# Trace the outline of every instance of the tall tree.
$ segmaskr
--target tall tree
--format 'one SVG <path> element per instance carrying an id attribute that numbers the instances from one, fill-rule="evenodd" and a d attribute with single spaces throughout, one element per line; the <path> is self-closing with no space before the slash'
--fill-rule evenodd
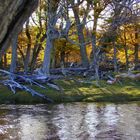
<path id="1" fill-rule="evenodd" d="M 24 23 L 35 9 L 36 8 L 38 4 L 38 0 L 9 0 L 5 2 L 1 1 L 0 2 L 0 8 L 1 6 L 0 14 L 0 20 L 1 18 L 0 26 L 0 30 L 3 32 L 0 35 L 0 57 L 2 56 L 9 46 L 10 42 L 10 40 L 14 37 L 15 33 L 19 32 L 21 30 Z"/>
<path id="2" fill-rule="evenodd" d="M 81 5 L 83 1 L 78 0 L 76 4 L 75 0 L 71 0 L 71 3 L 75 19 L 77 31 L 78 32 L 78 36 L 80 47 L 81 59 L 82 65 L 83 67 L 87 67 L 89 65 L 86 49 L 86 44 L 84 35 L 83 31 L 84 27 L 85 26 L 84 21 L 87 15 L 88 11 L 89 5 L 87 5 L 86 13 L 85 14 L 83 20 L 81 20 L 80 13 L 80 3 Z"/>
<path id="3" fill-rule="evenodd" d="M 53 43 L 54 39 L 56 39 L 59 35 L 58 31 L 55 29 L 56 23 L 58 19 L 57 15 L 57 11 L 59 4 L 60 0 L 47 0 L 47 16 L 48 14 L 47 19 L 47 38 L 45 51 L 43 63 L 42 67 L 42 71 L 43 75 L 48 76 L 50 75 L 49 68 L 50 70 L 50 66 L 51 52 L 53 47 Z"/>
<path id="4" fill-rule="evenodd" d="M 35 69 L 37 61 L 38 55 L 39 57 L 40 51 L 41 51 L 43 47 L 43 43 L 46 38 L 46 34 L 47 20 L 47 4 L 45 0 L 40 0 L 39 3 L 38 9 L 36 10 L 35 15 L 36 15 L 35 17 L 37 20 L 34 19 L 34 17 L 31 18 L 33 23 L 34 23 L 37 28 L 35 39 L 34 48 L 33 46 L 33 51 L 32 55 L 30 69 L 32 73 L 34 69 Z"/>
<path id="5" fill-rule="evenodd" d="M 99 61 L 98 63 L 99 59 L 98 57 L 100 50 L 99 46 L 98 48 L 97 45 L 97 29 L 98 21 L 100 17 L 102 11 L 105 10 L 105 9 L 108 5 L 110 2 L 110 1 L 99 0 L 93 1 L 88 0 L 86 1 L 90 4 L 93 14 L 92 13 L 93 17 L 93 26 L 91 36 L 91 42 L 92 46 L 91 59 L 92 59 L 91 62 L 91 67 L 93 67 L 95 71 L 95 76 L 98 81 L 99 77 Z"/>

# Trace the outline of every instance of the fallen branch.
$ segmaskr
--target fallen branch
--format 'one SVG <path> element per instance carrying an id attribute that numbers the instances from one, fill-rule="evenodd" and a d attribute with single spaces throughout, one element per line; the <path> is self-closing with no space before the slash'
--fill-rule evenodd
<path id="1" fill-rule="evenodd" d="M 15 94 L 16 93 L 16 89 L 18 89 L 22 90 L 27 91 L 27 92 L 32 94 L 32 96 L 36 96 L 35 95 L 40 97 L 48 101 L 49 102 L 53 102 L 53 100 L 46 96 L 37 92 L 31 88 L 27 86 L 26 86 L 19 81 L 23 80 L 25 84 L 26 83 L 29 83 L 30 85 L 34 85 L 32 84 L 39 86 L 41 88 L 47 88 L 34 80 L 31 80 L 33 79 L 26 77 L 28 76 L 23 76 L 11 73 L 5 70 L 1 70 L 0 68 L 0 72 L 5 74 L 9 76 L 9 79 L 3 80 L 0 82 L 1 83 L 6 86 L 10 87 L 11 91 Z M 56 90 L 57 85 L 55 88 Z"/>
<path id="2" fill-rule="evenodd" d="M 44 95 L 39 93 L 32 89 L 27 86 L 23 85 L 20 84 L 15 81 L 11 80 L 4 80 L 3 83 L 4 85 L 10 87 L 11 91 L 15 94 L 16 93 L 16 89 L 24 90 L 27 91 L 27 92 L 32 94 L 32 96 L 36 96 L 35 95 L 40 97 L 50 102 L 53 102 L 53 100 Z"/>
<path id="3" fill-rule="evenodd" d="M 57 85 L 51 83 L 47 83 L 48 86 L 58 91 L 62 91 L 61 90 Z"/>
<path id="4" fill-rule="evenodd" d="M 106 81 L 108 82 L 106 83 L 111 84 L 113 84 L 117 82 L 118 82 L 122 85 L 123 84 L 119 81 L 122 79 L 126 79 L 135 80 L 140 80 L 140 73 L 136 74 L 130 73 L 122 73 L 120 74 L 115 76 L 115 78 L 114 78 L 110 76 L 107 77 L 111 79 Z"/>
<path id="5" fill-rule="evenodd" d="M 140 73 L 136 74 L 128 73 L 123 73 L 115 76 L 116 79 L 127 78 L 133 80 L 140 80 Z"/>

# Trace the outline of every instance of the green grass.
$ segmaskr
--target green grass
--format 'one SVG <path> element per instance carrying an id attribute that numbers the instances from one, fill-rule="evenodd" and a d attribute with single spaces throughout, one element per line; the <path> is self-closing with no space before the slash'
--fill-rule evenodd
<path id="1" fill-rule="evenodd" d="M 77 82 L 74 80 L 57 80 L 56 83 L 64 89 L 60 92 L 59 92 L 46 86 L 46 89 L 42 89 L 38 87 L 34 86 L 32 87 L 36 90 L 41 93 L 46 95 L 52 99 L 53 99 L 55 103 L 68 102 L 112 102 L 116 103 L 121 102 L 121 103 L 133 101 L 140 101 L 140 81 L 123 81 L 122 84 L 117 83 L 113 85 L 110 85 L 106 84 L 106 81 L 100 81 L 99 86 L 97 86 L 95 81 L 90 81 L 90 83 L 81 82 Z M 30 104 L 43 103 L 47 103 L 46 101 L 36 96 L 32 97 L 31 94 L 27 93 L 24 91 L 19 91 L 18 90 L 16 94 L 14 94 L 6 87 L 2 86 L 0 86 L 0 102 L 1 104 L 5 103 L 9 104 L 13 103 L 14 104 Z"/>

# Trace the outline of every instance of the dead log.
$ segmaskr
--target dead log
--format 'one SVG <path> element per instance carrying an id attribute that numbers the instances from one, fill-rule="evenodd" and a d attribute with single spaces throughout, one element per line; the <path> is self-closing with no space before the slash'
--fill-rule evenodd
<path id="1" fill-rule="evenodd" d="M 35 95 L 40 97 L 48 101 L 49 102 L 53 102 L 53 100 L 46 96 L 37 92 L 31 88 L 27 85 L 24 84 L 36 85 L 40 87 L 41 88 L 47 88 L 35 80 L 39 80 L 35 78 L 37 77 L 32 78 L 34 77 L 30 78 L 32 77 L 27 77 L 27 74 L 26 76 L 14 74 L 15 73 L 10 73 L 9 71 L 3 70 L 0 69 L 0 73 L 4 73 L 4 74 L 8 75 L 8 78 L 1 81 L 0 83 L 8 87 L 10 87 L 11 91 L 15 94 L 16 93 L 16 89 L 18 89 L 26 91 L 34 96 Z M 49 82 L 47 85 L 52 88 L 56 90 L 60 90 L 60 89 L 56 84 L 52 83 L 49 84 Z M 47 80 L 46 76 L 45 79 Z M 22 79 L 22 83 L 21 81 Z M 13 77 L 15 78 L 12 78 Z"/>
<path id="2" fill-rule="evenodd" d="M 88 70 L 87 68 L 58 68 L 54 69 L 50 69 L 50 73 L 53 74 L 63 74 L 63 70 L 64 71 L 69 74 L 74 73 L 82 73 Z"/>
<path id="3" fill-rule="evenodd" d="M 136 74 L 130 73 L 123 73 L 115 76 L 116 80 L 123 79 L 127 79 L 136 80 L 140 80 L 140 73 Z"/>
<path id="4" fill-rule="evenodd" d="M 115 76 L 115 78 L 114 78 L 107 76 L 111 79 L 106 81 L 108 82 L 106 83 L 111 84 L 113 84 L 117 82 L 120 82 L 118 83 L 123 84 L 119 81 L 122 79 L 126 79 L 135 80 L 140 80 L 140 73 L 136 74 L 130 73 L 122 73 L 120 74 Z"/>

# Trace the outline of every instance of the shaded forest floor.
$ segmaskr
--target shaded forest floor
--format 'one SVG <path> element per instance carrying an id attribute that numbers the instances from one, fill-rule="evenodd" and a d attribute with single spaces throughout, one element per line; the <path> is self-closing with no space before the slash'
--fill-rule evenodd
<path id="1" fill-rule="evenodd" d="M 133 101 L 140 101 L 140 81 L 135 81 L 123 80 L 120 85 L 120 83 L 116 83 L 112 85 L 107 84 L 106 81 L 100 81 L 98 86 L 95 81 L 91 81 L 84 79 L 79 78 L 81 79 L 76 78 L 76 80 L 68 79 L 59 80 L 55 80 L 55 84 L 56 83 L 60 86 L 62 90 L 61 91 L 57 91 L 47 86 L 46 85 L 46 89 L 42 89 L 36 86 L 31 87 L 40 93 L 47 95 L 49 97 L 54 100 L 54 103 L 71 102 L 108 102 L 121 103 Z M 46 103 L 46 101 L 36 96 L 32 97 L 31 94 L 27 93 L 24 91 L 19 91 L 15 94 L 12 93 L 7 87 L 0 85 L 0 104 L 6 103 L 7 104 L 31 104 L 42 103 Z"/>

